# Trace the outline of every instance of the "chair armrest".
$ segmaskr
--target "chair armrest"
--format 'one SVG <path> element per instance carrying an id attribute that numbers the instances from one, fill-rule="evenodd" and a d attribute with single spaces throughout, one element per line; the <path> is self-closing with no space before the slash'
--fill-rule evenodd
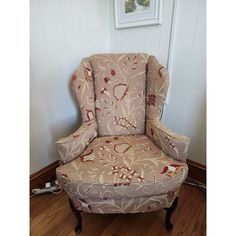
<path id="1" fill-rule="evenodd" d="M 187 158 L 189 145 L 191 139 L 187 137 L 182 135 L 177 134 L 173 132 L 169 129 L 164 126 L 160 121 L 152 120 L 147 120 L 146 127 L 146 132 L 147 136 L 151 138 L 158 147 L 162 149 L 165 153 L 169 155 L 175 159 L 185 162 Z"/>
<path id="2" fill-rule="evenodd" d="M 71 161 L 76 158 L 82 153 L 85 148 L 97 135 L 97 125 L 96 120 L 91 120 L 93 121 L 85 122 L 81 125 L 79 129 L 69 136 L 68 137 L 59 139 L 56 143 L 59 153 L 62 162 L 65 163 Z"/>

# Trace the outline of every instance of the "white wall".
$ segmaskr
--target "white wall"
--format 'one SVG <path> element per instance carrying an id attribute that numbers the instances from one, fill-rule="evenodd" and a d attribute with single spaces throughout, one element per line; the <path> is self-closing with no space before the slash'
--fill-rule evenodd
<path id="1" fill-rule="evenodd" d="M 31 0 L 31 16 L 30 23 L 31 51 L 30 59 L 31 67 L 30 76 L 31 86 L 30 113 L 31 117 L 30 130 L 30 172 L 33 173 L 58 159 L 58 155 L 55 145 L 55 141 L 60 137 L 68 134 L 79 126 L 79 114 L 72 96 L 69 82 L 71 76 L 83 57 L 96 53 L 110 51 L 109 28 L 109 7 L 108 0 L 69 0 Z"/>
<path id="2" fill-rule="evenodd" d="M 206 89 L 206 4 L 205 0 L 177 0 L 176 19 L 175 23 L 174 38 L 172 49 L 172 58 L 170 72 L 171 70 L 171 86 L 170 86 L 168 103 L 165 108 L 162 120 L 166 125 L 176 131 L 184 134 L 190 137 L 191 141 L 189 153 L 189 159 L 205 164 L 206 162 Z"/>
<path id="3" fill-rule="evenodd" d="M 174 0 L 163 0 L 163 17 L 161 25 L 157 25 L 145 27 L 138 27 L 134 28 L 122 29 L 117 30 L 114 26 L 114 5 L 112 0 L 110 3 L 110 28 L 111 50 L 113 52 L 145 52 L 154 55 L 158 58 L 159 62 L 165 66 L 167 65 L 169 44 L 170 40 L 171 26 L 173 7 Z"/>

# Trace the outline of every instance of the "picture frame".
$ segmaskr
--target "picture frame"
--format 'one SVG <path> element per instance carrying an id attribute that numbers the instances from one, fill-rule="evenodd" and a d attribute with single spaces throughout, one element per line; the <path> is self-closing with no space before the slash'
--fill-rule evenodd
<path id="1" fill-rule="evenodd" d="M 160 24 L 162 23 L 162 16 L 163 0 L 114 0 L 115 20 L 115 28 L 117 29 L 135 27 Z"/>

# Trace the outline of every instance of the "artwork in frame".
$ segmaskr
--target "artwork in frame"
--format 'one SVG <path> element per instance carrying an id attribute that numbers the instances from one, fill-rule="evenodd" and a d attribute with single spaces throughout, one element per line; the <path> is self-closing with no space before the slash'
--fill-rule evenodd
<path id="1" fill-rule="evenodd" d="M 135 27 L 149 25 L 161 24 L 162 14 L 162 8 L 163 0 L 114 0 L 115 12 L 115 25 L 117 29 L 124 28 Z"/>

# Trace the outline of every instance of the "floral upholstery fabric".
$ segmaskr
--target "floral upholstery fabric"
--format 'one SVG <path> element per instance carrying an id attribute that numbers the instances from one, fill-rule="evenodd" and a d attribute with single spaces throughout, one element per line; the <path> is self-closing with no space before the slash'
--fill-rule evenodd
<path id="1" fill-rule="evenodd" d="M 102 213 L 130 213 L 151 211 L 170 206 L 177 195 L 180 187 L 187 176 L 188 168 L 185 162 L 187 157 L 189 142 L 189 138 L 174 133 L 160 123 L 160 117 L 169 82 L 168 74 L 165 68 L 152 56 L 140 53 L 130 53 L 128 54 L 98 54 L 84 59 L 72 77 L 72 88 L 80 108 L 82 119 L 82 126 L 71 135 L 57 141 L 57 147 L 63 164 L 56 171 L 58 182 L 68 194 L 77 209 L 89 212 Z"/>
<path id="2" fill-rule="evenodd" d="M 78 158 L 71 162 L 57 168 L 57 175 L 59 183 L 63 186 L 69 195 L 77 195 L 88 198 L 132 197 L 137 197 L 157 195 L 177 190 L 185 179 L 187 175 L 188 170 L 187 166 L 184 162 L 180 162 L 170 157 L 163 152 L 145 135 L 133 135 L 131 136 L 116 136 L 98 137 L 91 142 L 79 156 Z"/>
<path id="3" fill-rule="evenodd" d="M 84 149 L 97 135 L 97 127 L 96 120 L 91 120 L 93 121 L 85 122 L 81 125 L 79 129 L 69 136 L 65 138 L 60 139 L 56 142 L 58 151 L 62 162 L 65 163 L 70 161 L 76 158 Z"/>
<path id="4" fill-rule="evenodd" d="M 153 56 L 150 56 L 148 61 L 147 74 L 147 85 L 146 106 L 146 118 L 149 119 L 159 119 L 162 112 L 162 109 L 163 105 L 167 92 L 169 84 L 169 79 L 168 74 L 165 68 L 161 65 L 159 63 Z"/>
<path id="5" fill-rule="evenodd" d="M 79 106 L 82 118 L 82 124 L 79 129 L 69 136 L 65 138 L 62 138 L 56 142 L 61 161 L 64 163 L 68 162 L 76 158 L 84 149 L 97 135 L 97 122 L 95 118 L 95 104 L 94 83 L 92 75 L 92 68 L 89 59 L 85 58 L 81 63 L 78 68 L 74 73 L 72 77 L 72 90 L 75 96 Z"/>
<path id="6" fill-rule="evenodd" d="M 130 213 L 147 212 L 156 211 L 162 208 L 170 207 L 174 200 L 178 195 L 178 191 L 172 191 L 165 194 L 159 195 L 148 196 L 140 197 L 134 197 L 126 198 L 128 197 L 118 198 L 106 198 L 102 199 L 98 198 L 82 198 L 77 195 L 71 196 L 74 206 L 79 210 L 84 211 L 90 213 L 107 213 L 111 214 L 116 213 Z"/>
<path id="7" fill-rule="evenodd" d="M 92 74 L 92 68 L 89 59 L 88 60 L 87 58 L 83 60 L 78 68 L 75 72 L 72 77 L 72 91 L 73 91 L 79 105 L 82 118 L 82 121 L 85 122 L 90 120 L 95 119 L 95 106 L 94 101 L 95 97 L 94 90 L 94 84 Z"/>
<path id="8" fill-rule="evenodd" d="M 146 133 L 156 144 L 158 146 L 166 153 L 168 154 L 177 160 L 184 161 L 186 161 L 189 146 L 190 140 L 188 137 L 181 135 L 175 133 L 168 129 L 162 124 L 158 121 L 151 120 L 147 120 L 146 127 Z"/>
<path id="9" fill-rule="evenodd" d="M 146 89 L 146 70 L 148 58 L 148 54 L 100 54 L 92 56 L 90 60 L 93 69 L 95 93 L 96 95 L 96 115 L 98 127 L 98 136 L 115 135 L 144 134 L 145 130 L 145 111 Z"/>

